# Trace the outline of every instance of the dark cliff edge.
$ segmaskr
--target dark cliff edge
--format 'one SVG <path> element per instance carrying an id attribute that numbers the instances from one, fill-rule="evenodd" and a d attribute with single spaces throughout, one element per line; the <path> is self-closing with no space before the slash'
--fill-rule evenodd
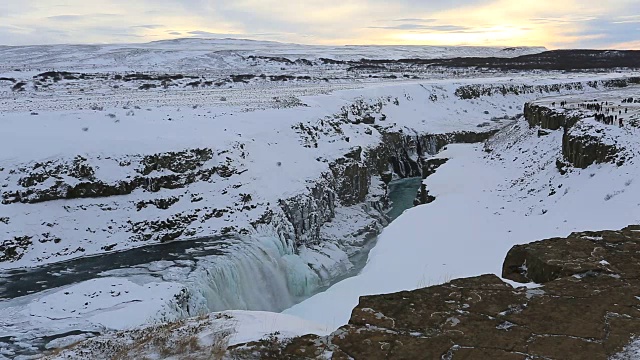
<path id="1" fill-rule="evenodd" d="M 427 178 L 435 173 L 439 167 L 447 163 L 449 159 L 445 158 L 439 158 L 435 157 L 430 159 L 424 159 L 422 163 L 422 176 L 423 180 Z M 414 206 L 428 204 L 432 202 L 436 199 L 433 195 L 429 194 L 426 183 L 422 182 L 421 186 L 414 201 Z"/>
<path id="2" fill-rule="evenodd" d="M 593 164 L 606 163 L 613 163 L 621 166 L 626 159 L 624 146 L 618 144 L 615 138 L 608 135 L 604 125 L 593 124 L 581 121 L 591 116 L 587 115 L 582 116 L 567 114 L 545 106 L 530 103 L 524 105 L 524 115 L 530 127 L 540 127 L 539 136 L 547 135 L 551 131 L 562 129 L 563 133 L 562 142 L 562 158 L 558 159 L 557 166 L 560 171 L 564 172 L 567 165 L 583 169 Z"/>
<path id="3" fill-rule="evenodd" d="M 218 233 L 202 233 L 200 224 L 210 219 L 253 210 L 258 206 L 249 196 L 236 206 L 212 208 L 198 206 L 198 198 L 186 198 L 166 195 L 170 190 L 183 189 L 197 183 L 212 183 L 226 179 L 233 180 L 246 171 L 242 163 L 229 159 L 221 164 L 212 164 L 214 150 L 210 148 L 195 148 L 181 151 L 132 156 L 122 159 L 111 159 L 118 167 L 134 169 L 133 175 L 120 179 L 101 179 L 89 159 L 79 156 L 72 159 L 57 159 L 42 163 L 34 162 L 11 170 L 16 176 L 17 190 L 0 190 L 2 206 L 27 205 L 73 199 L 113 199 L 139 191 L 156 194 L 154 200 L 134 202 L 122 206 L 137 207 L 138 211 L 150 205 L 164 211 L 180 201 L 193 203 L 190 210 L 177 215 L 168 214 L 155 219 L 117 224 L 115 231 L 121 231 L 130 242 L 150 241 L 157 243 L 208 236 L 251 233 L 251 228 L 241 228 L 234 225 L 219 229 Z M 308 191 L 279 201 L 278 208 L 269 206 L 262 216 L 250 223 L 253 229 L 263 225 L 273 226 L 279 235 L 296 246 L 320 244 L 322 240 L 321 227 L 335 218 L 335 207 L 363 205 L 372 220 L 361 232 L 370 237 L 379 233 L 389 220 L 384 215 L 389 202 L 385 193 L 372 195 L 372 183 L 382 180 L 383 186 L 393 179 L 420 176 L 422 172 L 422 160 L 436 153 L 449 143 L 470 143 L 483 141 L 494 134 L 496 130 L 475 132 L 456 132 L 444 134 L 405 134 L 401 132 L 382 132 L 382 140 L 376 147 L 365 149 L 356 146 L 348 153 L 328 164 L 329 170 L 308 186 Z M 60 238 L 53 227 L 49 233 L 16 235 L 0 241 L 0 262 L 19 260 L 35 241 L 53 241 Z M 117 211 L 117 207 L 106 207 L 104 211 Z M 241 144 L 236 150 L 243 153 L 244 149 Z"/>
<path id="4" fill-rule="evenodd" d="M 619 353 L 640 334 L 640 315 L 638 311 L 640 286 L 640 225 L 633 225 L 621 230 L 574 233 L 565 238 L 555 238 L 513 247 L 506 256 L 503 267 L 503 278 L 521 282 L 538 282 L 542 287 L 512 287 L 493 274 L 455 280 L 442 285 L 391 294 L 361 297 L 348 324 L 326 337 L 307 335 L 279 344 L 260 342 L 247 344 L 258 353 L 269 354 L 281 359 L 316 359 L 331 353 L 331 359 L 568 359 L 607 359 Z"/>
<path id="5" fill-rule="evenodd" d="M 431 166 L 427 158 L 436 154 L 448 144 L 459 143 L 475 143 L 482 142 L 494 135 L 499 130 L 488 130 L 476 132 L 469 131 L 440 134 L 406 134 L 399 132 L 383 132 L 381 144 L 367 150 L 356 146 L 348 153 L 329 164 L 330 171 L 317 181 L 309 194 L 303 194 L 279 201 L 287 220 L 284 224 L 276 224 L 280 234 L 298 246 L 322 243 L 321 227 L 334 218 L 336 205 L 351 206 L 361 204 L 367 207 L 369 213 L 378 223 L 366 230 L 369 236 L 377 235 L 387 223 L 384 213 L 389 204 L 386 196 L 372 197 L 370 193 L 372 182 L 380 180 L 386 186 L 393 178 L 405 178 L 423 176 L 423 172 Z M 272 218 L 265 218 L 269 223 Z"/>

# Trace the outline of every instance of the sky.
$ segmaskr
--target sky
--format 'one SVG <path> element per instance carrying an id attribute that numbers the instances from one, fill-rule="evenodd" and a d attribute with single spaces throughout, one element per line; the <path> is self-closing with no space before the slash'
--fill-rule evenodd
<path id="1" fill-rule="evenodd" d="M 597 48 L 640 49 L 640 1 L 636 0 L 328 0 L 37 0 L 0 0 L 0 45 L 56 44 L 61 43 L 134 43 L 187 37 L 240 38 L 323 45 L 390 44 L 438 45 L 544 46 L 548 48 Z"/>

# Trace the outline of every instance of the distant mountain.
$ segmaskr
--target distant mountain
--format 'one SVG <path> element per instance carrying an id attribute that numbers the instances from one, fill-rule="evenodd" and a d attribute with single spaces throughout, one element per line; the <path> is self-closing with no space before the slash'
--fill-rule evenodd
<path id="1" fill-rule="evenodd" d="M 540 53 L 547 49 L 539 47 L 518 47 L 424 46 L 399 45 L 387 46 L 365 45 L 334 46 L 304 45 L 242 39 L 216 39 L 184 38 L 183 39 L 165 40 L 141 44 L 81 45 L 45 45 L 0 47 L 0 67 L 5 68 L 19 64 L 22 68 L 73 69 L 96 69 L 104 71 L 116 70 L 125 67 L 131 69 L 148 69 L 164 70 L 186 68 L 197 68 L 218 69 L 243 68 L 249 65 L 245 60 L 250 57 L 286 59 L 290 61 L 302 60 L 315 61 L 322 58 L 343 61 L 366 59 L 377 60 L 385 59 L 392 60 L 409 58 L 438 59 L 476 57 L 492 57 L 507 58 Z"/>

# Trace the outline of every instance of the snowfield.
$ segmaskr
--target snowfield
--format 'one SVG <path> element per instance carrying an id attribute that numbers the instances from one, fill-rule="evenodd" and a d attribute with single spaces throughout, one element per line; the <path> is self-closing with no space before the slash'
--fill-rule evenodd
<path id="1" fill-rule="evenodd" d="M 323 335 L 346 323 L 359 296 L 413 289 L 482 273 L 500 273 L 503 256 L 512 245 L 579 231 L 617 228 L 640 222 L 640 169 L 637 164 L 639 128 L 603 125 L 573 105 L 596 98 L 614 101 L 639 94 L 634 72 L 588 73 L 539 72 L 498 75 L 492 72 L 448 70 L 376 78 L 321 60 L 326 57 L 339 60 L 421 57 L 482 56 L 514 56 L 542 51 L 538 49 L 399 47 L 364 47 L 332 48 L 236 41 L 183 40 L 137 45 L 26 47 L 0 47 L 0 80 L 0 234 L 0 357 L 30 356 L 46 349 L 60 348 L 92 336 L 99 337 L 60 355 L 73 358 L 110 357 L 158 330 L 173 345 L 182 333 L 198 337 L 198 351 L 259 340 L 277 331 L 282 338 L 312 333 Z M 353 258 L 388 221 L 380 207 L 387 199 L 388 189 L 379 173 L 364 179 L 349 164 L 361 171 L 390 134 L 413 146 L 422 135 L 444 135 L 465 132 L 482 133 L 503 129 L 485 144 L 449 144 L 436 157 L 451 159 L 424 182 L 436 202 L 410 209 L 384 229 L 360 274 L 315 293 L 355 268 Z M 583 131 L 625 151 L 622 166 L 606 163 L 560 173 L 555 162 L 561 157 L 563 129 L 542 136 L 521 117 L 526 101 L 582 117 Z M 334 200 L 345 176 L 349 192 L 367 191 L 359 201 Z M 137 356 L 154 356 L 167 349 L 137 347 Z M 423 154 L 402 148 L 393 153 L 419 161 Z M 630 104 L 629 119 L 638 118 L 637 104 Z M 221 85 L 205 85 L 213 79 L 232 78 Z M 433 141 L 424 155 L 440 150 Z M 566 109 L 549 105 L 569 100 Z M 106 347 L 117 351 L 107 354 L 94 351 Z M 283 82 L 281 74 L 295 74 Z M 312 66 L 311 78 L 302 76 Z M 626 88 L 611 91 L 622 82 Z"/>

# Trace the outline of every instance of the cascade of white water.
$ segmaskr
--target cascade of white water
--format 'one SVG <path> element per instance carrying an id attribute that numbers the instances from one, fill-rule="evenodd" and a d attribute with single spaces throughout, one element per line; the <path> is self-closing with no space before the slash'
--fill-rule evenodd
<path id="1" fill-rule="evenodd" d="M 245 237 L 229 248 L 226 254 L 218 256 L 209 256 L 199 261 L 197 269 L 189 275 L 190 301 L 190 312 L 194 313 L 226 310 L 231 309 L 279 311 L 291 306 L 300 298 L 308 295 L 321 284 L 321 278 L 295 254 L 292 246 L 275 234 L 264 233 Z"/>
<path id="2" fill-rule="evenodd" d="M 222 255 L 211 255 L 198 259 L 196 268 L 189 274 L 186 282 L 189 293 L 189 314 L 194 315 L 210 312 L 234 309 L 245 310 L 281 311 L 314 294 L 331 283 L 336 278 L 349 274 L 354 275 L 366 263 L 366 255 L 359 260 L 355 258 L 351 259 L 335 244 L 327 244 L 313 248 L 302 247 L 296 250 L 293 244 L 280 236 L 270 227 L 264 227 L 258 232 L 240 239 L 227 246 Z M 390 197 L 398 214 L 412 206 L 421 178 L 400 181 L 392 186 Z M 353 274 L 354 266 L 351 261 L 359 262 Z"/>

